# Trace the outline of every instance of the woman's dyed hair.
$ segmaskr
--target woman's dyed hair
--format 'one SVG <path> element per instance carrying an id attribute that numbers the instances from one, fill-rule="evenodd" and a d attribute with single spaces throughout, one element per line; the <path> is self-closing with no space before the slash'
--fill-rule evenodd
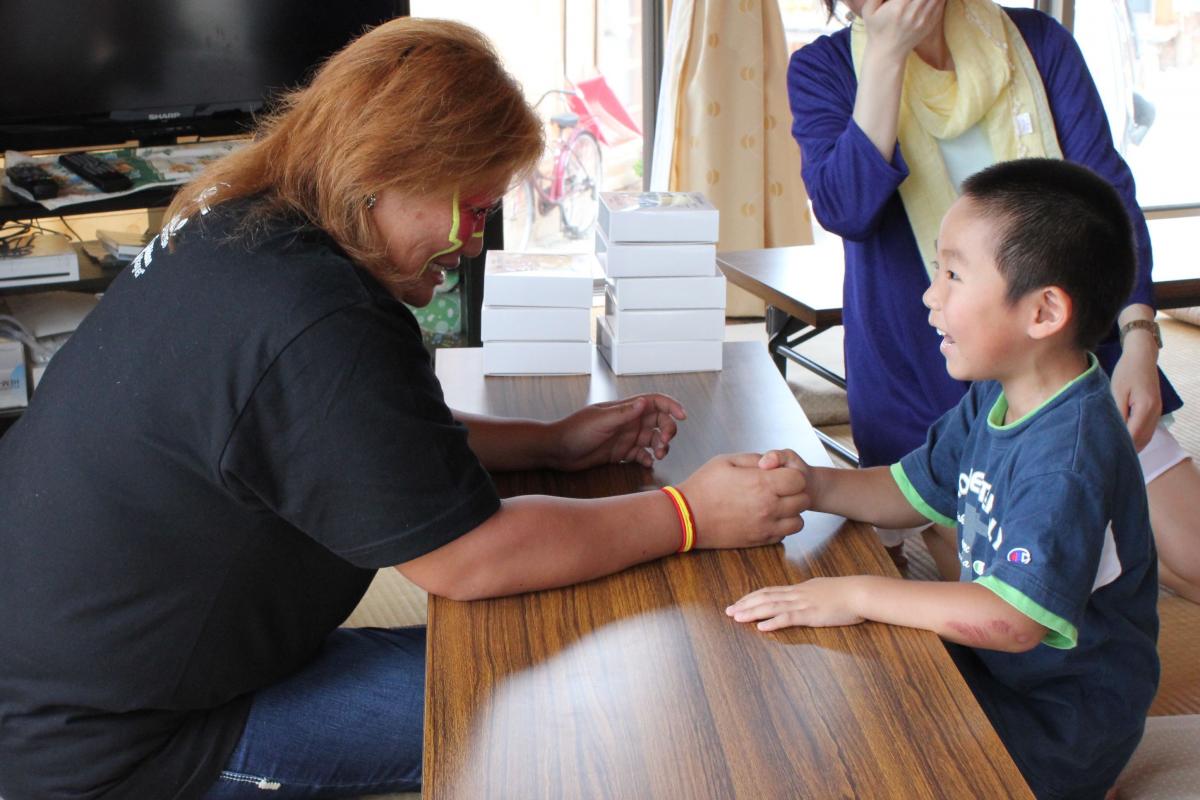
<path id="1" fill-rule="evenodd" d="M 367 198 L 391 187 L 414 196 L 476 192 L 502 188 L 534 166 L 544 147 L 542 126 L 513 77 L 506 72 L 490 42 L 474 28 L 455 22 L 421 18 L 398 18 L 371 29 L 325 61 L 306 86 L 287 93 L 273 112 L 258 122 L 253 141 L 212 165 L 180 191 L 166 213 L 166 220 L 197 214 L 201 192 L 209 206 L 240 198 L 258 196 L 238 231 L 248 232 L 274 215 L 293 214 L 326 231 L 352 258 L 365 267 L 386 266 L 384 245 L 371 222 Z"/>

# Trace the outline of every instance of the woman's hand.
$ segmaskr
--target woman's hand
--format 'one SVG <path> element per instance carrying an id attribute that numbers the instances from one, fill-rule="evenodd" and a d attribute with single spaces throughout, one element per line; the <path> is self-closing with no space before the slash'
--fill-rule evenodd
<path id="1" fill-rule="evenodd" d="M 788 586 L 763 588 L 744 596 L 726 609 L 727 615 L 739 622 L 758 621 L 757 628 L 766 632 L 792 626 L 822 627 L 860 624 L 865 618 L 855 610 L 855 579 L 851 577 L 833 578 L 814 578 L 805 582 Z"/>
<path id="2" fill-rule="evenodd" d="M 1157 343 L 1149 332 L 1135 329 L 1126 335 L 1122 353 L 1111 375 L 1111 390 L 1137 450 L 1142 450 L 1149 442 L 1162 414 L 1161 388 L 1157 370 Z"/>
<path id="3" fill-rule="evenodd" d="M 860 14 L 866 29 L 869 46 L 879 52 L 895 57 L 905 58 L 922 41 L 936 31 L 942 23 L 945 0 L 866 0 L 862 5 Z"/>
<path id="4" fill-rule="evenodd" d="M 627 461 L 651 467 L 655 459 L 663 459 L 669 451 L 669 443 L 678 430 L 676 421 L 686 419 L 686 412 L 678 401 L 664 394 L 650 393 L 619 400 L 590 405 L 553 424 L 557 454 L 550 460 L 554 468 L 566 471 L 581 470 L 605 464 Z"/>
<path id="5" fill-rule="evenodd" d="M 804 524 L 800 514 L 810 507 L 805 472 L 797 468 L 763 468 L 758 465 L 764 456 L 754 453 L 718 456 L 710 460 L 677 487 L 685 496 L 693 513 L 696 530 L 696 546 L 708 549 L 756 546 L 779 543 L 784 537 L 800 530 Z"/>

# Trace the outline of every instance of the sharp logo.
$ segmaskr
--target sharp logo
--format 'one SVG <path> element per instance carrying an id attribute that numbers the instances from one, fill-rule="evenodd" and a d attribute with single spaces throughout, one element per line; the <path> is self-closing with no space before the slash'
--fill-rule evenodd
<path id="1" fill-rule="evenodd" d="M 182 112 L 176 111 L 171 112 L 151 113 L 148 115 L 148 119 L 153 121 L 174 119 L 182 116 Z"/>

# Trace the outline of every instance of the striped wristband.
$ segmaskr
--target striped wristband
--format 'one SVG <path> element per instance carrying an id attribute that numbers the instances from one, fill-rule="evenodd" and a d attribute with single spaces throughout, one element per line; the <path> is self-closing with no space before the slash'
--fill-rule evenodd
<path id="1" fill-rule="evenodd" d="M 670 497 L 675 507 L 680 522 L 681 534 L 681 544 L 677 551 L 679 553 L 687 552 L 695 548 L 696 542 L 696 535 L 694 518 L 689 505 L 681 492 L 673 486 L 665 486 L 660 490 Z"/>

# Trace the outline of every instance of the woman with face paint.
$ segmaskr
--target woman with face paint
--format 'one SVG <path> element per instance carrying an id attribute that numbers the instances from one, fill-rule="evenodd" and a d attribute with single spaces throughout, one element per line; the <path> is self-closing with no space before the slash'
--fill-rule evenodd
<path id="1" fill-rule="evenodd" d="M 0 791 L 4 798 L 186 798 L 347 796 L 416 789 L 421 781 L 425 630 L 338 629 L 379 569 L 395 567 L 429 592 L 465 600 L 583 582 L 688 547 L 739 547 L 774 543 L 798 529 L 806 495 L 798 470 L 759 470 L 755 455 L 717 457 L 670 493 L 656 491 L 587 502 L 538 496 L 499 500 L 488 471 L 535 468 L 577 470 L 620 460 L 649 465 L 665 455 L 685 411 L 669 396 L 646 395 L 586 408 L 555 423 L 468 417 L 447 408 L 414 317 L 400 301 L 421 306 L 462 258 L 480 253 L 483 223 L 509 185 L 533 165 L 543 149 L 541 124 L 483 36 L 464 25 L 405 18 L 379 26 L 327 61 L 308 86 L 290 94 L 249 143 L 179 192 L 163 230 L 122 275 L 49 368 L 31 407 L 0 441 Z"/>
<path id="2" fill-rule="evenodd" d="M 1200 603 L 1200 530 L 1194 522 L 1193 500 L 1200 492 L 1200 468 L 1162 423 L 1183 402 L 1157 367 L 1159 342 L 1154 317 L 1150 241 L 1130 170 L 1115 149 L 1101 100 L 1076 42 L 1063 27 L 1040 11 L 1004 8 L 989 0 L 846 0 L 854 19 L 848 28 L 802 48 L 792 56 L 787 76 L 794 135 L 801 149 L 804 180 L 821 226 L 842 237 L 845 245 L 844 321 L 849 411 L 862 466 L 892 464 L 924 442 L 928 426 L 959 401 L 968 386 L 945 373 L 937 335 L 929 325 L 921 298 L 930 281 L 937 228 L 966 177 L 998 161 L 1037 156 L 1062 158 L 1091 168 L 1119 190 L 1133 221 L 1138 252 L 1138 279 L 1113 329 L 1096 350 L 1142 462 L 1163 584 Z M 956 575 L 959 565 L 951 531 L 925 537 L 946 576 Z M 836 0 L 825 0 L 832 15 Z"/>

